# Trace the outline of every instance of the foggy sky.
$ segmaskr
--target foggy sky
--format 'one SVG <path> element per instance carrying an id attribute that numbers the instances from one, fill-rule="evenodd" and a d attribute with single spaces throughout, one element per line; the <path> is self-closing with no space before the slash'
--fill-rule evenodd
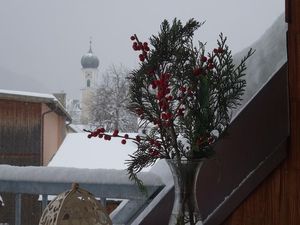
<path id="1" fill-rule="evenodd" d="M 228 44 L 234 53 L 248 46 L 260 37 L 264 32 L 284 10 L 284 0 L 228 0 L 224 1 L 216 0 L 153 0 L 149 1 L 125 0 L 44 0 L 1 0 L 0 5 L 0 68 L 22 75 L 22 79 L 35 79 L 45 87 L 45 92 L 59 92 L 63 90 L 71 97 L 79 97 L 83 81 L 80 62 L 81 56 L 88 51 L 90 37 L 92 37 L 93 45 L 93 50 L 100 60 L 99 73 L 103 73 L 111 64 L 117 65 L 121 64 L 131 69 L 138 65 L 137 53 L 131 50 L 130 36 L 135 33 L 144 41 L 153 34 L 157 34 L 160 25 L 163 19 L 173 20 L 174 16 L 185 22 L 190 18 L 194 18 L 199 21 L 206 21 L 205 25 L 196 33 L 195 38 L 207 43 L 207 49 L 213 48 L 219 33 L 223 32 L 228 38 Z M 0 88 L 5 90 L 6 84 L 2 81 Z M 6 76 L 2 72 L 0 76 Z"/>

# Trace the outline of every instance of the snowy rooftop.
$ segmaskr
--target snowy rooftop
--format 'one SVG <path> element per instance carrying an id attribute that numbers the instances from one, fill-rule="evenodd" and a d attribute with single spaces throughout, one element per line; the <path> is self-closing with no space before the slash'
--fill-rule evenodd
<path id="1" fill-rule="evenodd" d="M 71 117 L 65 108 L 55 96 L 51 94 L 41 93 L 32 92 L 20 91 L 10 90 L 0 89 L 0 99 L 4 99 L 20 101 L 29 102 L 40 102 L 53 104 L 58 107 L 63 114 L 70 120 L 71 120 Z"/>
<path id="2" fill-rule="evenodd" d="M 53 101 L 57 101 L 57 100 L 54 95 L 50 94 L 41 93 L 31 92 L 20 91 L 10 90 L 0 89 L 0 96 L 1 98 L 6 97 L 15 98 L 22 97 L 26 97 L 30 98 L 31 97 L 39 99 L 42 101 L 47 99 Z"/>
<path id="3" fill-rule="evenodd" d="M 99 169 L 99 168 L 106 169 L 115 169 L 122 170 L 126 169 L 125 160 L 130 159 L 128 155 L 133 153 L 137 148 L 136 144 L 129 140 L 128 139 L 125 145 L 121 144 L 121 138 L 114 138 L 110 141 L 105 141 L 104 139 L 94 138 L 89 139 L 87 136 L 88 133 L 71 133 L 66 136 L 64 141 L 55 155 L 48 165 L 48 166 L 63 167 L 73 167 L 78 168 Z M 135 137 L 137 134 L 132 132 L 129 136 Z"/>

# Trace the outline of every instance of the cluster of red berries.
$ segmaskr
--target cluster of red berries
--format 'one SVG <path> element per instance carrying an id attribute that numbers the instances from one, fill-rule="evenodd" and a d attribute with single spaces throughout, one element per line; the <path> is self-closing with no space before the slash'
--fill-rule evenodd
<path id="1" fill-rule="evenodd" d="M 216 54 L 220 54 L 224 53 L 224 49 L 220 47 L 218 48 L 216 48 L 212 51 Z"/>
<path id="2" fill-rule="evenodd" d="M 152 88 L 157 90 L 156 96 L 155 96 L 161 111 L 160 117 L 153 120 L 154 125 L 158 125 L 158 126 L 162 125 L 167 127 L 171 125 L 171 121 L 176 117 L 174 116 L 183 116 L 184 114 L 184 108 L 182 107 L 178 108 L 176 113 L 174 115 L 171 113 L 170 106 L 170 102 L 175 98 L 174 96 L 170 95 L 171 89 L 169 85 L 169 79 L 171 78 L 171 74 L 167 73 L 162 73 L 159 77 L 159 79 L 156 79 L 152 81 L 150 85 Z M 144 118 L 144 110 L 141 108 L 139 108 L 135 110 L 136 114 L 142 119 Z M 192 94 L 191 90 L 189 88 L 186 93 L 186 88 L 182 87 L 181 91 L 183 95 L 188 94 Z M 179 101 L 182 97 L 176 97 Z"/>
<path id="3" fill-rule="evenodd" d="M 207 58 L 206 56 L 201 56 L 200 58 L 200 62 L 204 63 L 202 64 L 206 63 L 206 67 L 204 68 L 202 68 L 198 67 L 194 68 L 193 73 L 194 76 L 198 76 L 202 74 L 205 74 L 205 69 L 211 70 L 215 68 L 215 66 L 213 62 L 213 58 L 218 54 L 223 54 L 224 52 L 224 51 L 220 46 L 219 48 L 212 49 L 214 54 L 211 58 Z"/>
<path id="4" fill-rule="evenodd" d="M 161 142 L 157 140 L 153 139 L 150 139 L 146 140 L 151 147 L 149 147 L 147 151 L 148 151 L 148 154 L 152 157 L 160 157 L 161 155 L 159 151 L 160 148 L 161 150 Z"/>
<path id="5" fill-rule="evenodd" d="M 158 119 L 153 123 L 160 125 L 160 123 L 162 119 L 163 124 L 161 124 L 162 125 L 166 126 L 170 126 L 171 125 L 171 121 L 173 117 L 172 113 L 170 111 L 170 102 L 175 98 L 171 95 L 169 95 L 171 90 L 169 86 L 169 79 L 171 78 L 171 74 L 167 73 L 162 73 L 164 74 L 161 74 L 158 80 L 154 80 L 151 84 L 153 89 L 157 89 L 156 99 L 157 99 L 160 108 L 162 112 L 160 116 L 160 119 Z"/>
<path id="6" fill-rule="evenodd" d="M 129 137 L 129 135 L 128 134 L 122 135 L 124 136 L 119 135 L 119 130 L 114 130 L 112 134 L 109 134 L 105 133 L 105 128 L 99 128 L 94 131 L 88 131 L 90 132 L 87 137 L 90 138 L 94 137 L 103 138 L 105 140 L 110 141 L 112 137 L 117 137 L 122 138 L 121 142 L 122 144 L 126 144 L 127 141 L 125 140 L 127 139 L 136 140 L 134 141 L 140 142 L 141 140 L 140 136 L 138 134 L 135 138 Z"/>
<path id="7" fill-rule="evenodd" d="M 139 41 L 136 35 L 134 35 L 129 38 L 133 41 L 134 41 L 132 47 L 135 51 L 141 51 L 141 54 L 139 54 L 139 60 L 142 62 L 144 62 L 147 57 L 147 52 L 151 51 L 150 50 L 150 49 L 147 42 L 142 43 L 142 42 Z"/>
<path id="8" fill-rule="evenodd" d="M 155 157 L 159 158 L 160 156 L 160 152 L 158 150 L 150 148 L 148 151 L 148 153 L 149 153 L 151 157 Z"/>
<path id="9" fill-rule="evenodd" d="M 127 141 L 125 140 L 129 139 L 137 142 L 138 143 L 142 141 L 142 138 L 138 135 L 134 137 L 130 137 L 128 134 L 124 134 L 122 137 L 119 133 L 119 130 L 115 130 L 110 134 L 105 133 L 105 129 L 103 128 L 99 128 L 94 131 L 89 131 L 88 138 L 96 137 L 101 138 L 102 138 L 105 140 L 110 141 L 112 137 L 117 137 L 122 138 L 121 143 L 122 144 L 126 144 Z M 147 153 L 152 157 L 160 157 L 161 153 L 160 155 L 159 149 L 161 148 L 161 142 L 157 140 L 149 138 L 150 139 L 144 139 L 145 143 L 147 143 L 149 147 L 147 150 Z"/>

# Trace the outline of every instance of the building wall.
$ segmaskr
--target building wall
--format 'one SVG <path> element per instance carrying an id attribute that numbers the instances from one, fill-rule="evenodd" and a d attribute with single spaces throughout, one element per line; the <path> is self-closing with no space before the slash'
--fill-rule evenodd
<path id="1" fill-rule="evenodd" d="M 40 119 L 41 110 L 40 103 L 30 103 L 10 100 L 6 100 L 0 99 L 0 164 L 8 164 L 21 166 L 30 165 L 40 165 L 41 126 Z"/>
<path id="2" fill-rule="evenodd" d="M 10 100 L 6 100 L 0 99 L 0 164 L 7 164 L 21 166 L 28 166 L 30 165 L 39 166 L 41 154 L 40 155 L 41 143 L 41 122 L 40 118 L 41 112 L 41 103 L 32 103 Z M 22 224 L 26 225 L 33 224 L 37 224 L 40 214 L 40 210 L 36 210 L 36 205 L 32 203 L 33 199 L 37 200 L 37 196 L 27 195 L 22 197 L 22 213 L 23 217 Z M 15 202 L 15 195 L 8 193 L 0 193 L 3 199 L 5 206 L 0 208 L 0 223 L 14 224 Z"/>
<path id="3" fill-rule="evenodd" d="M 284 225 L 300 225 L 300 147 L 300 2 L 296 0 L 286 0 L 286 19 L 289 24 L 288 33 L 288 61 L 289 79 L 290 119 L 290 134 L 288 155 L 286 161 L 265 180 L 257 189 L 253 194 L 251 194 L 223 224 L 224 225 Z"/>
<path id="4" fill-rule="evenodd" d="M 42 104 L 42 121 L 43 125 L 42 134 L 44 138 L 43 139 L 43 165 L 47 165 L 56 152 L 63 141 L 64 138 L 66 134 L 65 118 L 62 116 L 51 110 L 46 104 Z"/>

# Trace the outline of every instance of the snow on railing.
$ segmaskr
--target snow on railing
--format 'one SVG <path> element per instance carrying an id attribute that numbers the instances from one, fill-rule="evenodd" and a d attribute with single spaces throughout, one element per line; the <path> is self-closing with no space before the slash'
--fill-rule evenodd
<path id="1" fill-rule="evenodd" d="M 99 197 L 104 204 L 107 198 L 124 199 L 124 200 L 111 215 L 114 224 L 121 224 L 126 222 L 134 217 L 140 209 L 145 207 L 150 202 L 154 195 L 158 194 L 164 185 L 159 176 L 149 172 L 145 172 L 141 173 L 140 177 L 147 189 L 148 195 L 143 194 L 133 182 L 129 180 L 125 170 L 105 169 L 86 169 L 55 167 L 33 167 L 35 166 L 22 167 L 6 165 L 0 165 L 0 192 L 7 192 L 16 194 L 15 203 L 16 207 L 15 220 L 16 225 L 21 225 L 21 194 L 33 194 L 42 196 L 42 206 L 45 207 L 48 201 L 48 195 L 56 195 L 70 189 L 72 183 L 78 183 L 83 188 L 91 192 L 95 197 Z"/>

